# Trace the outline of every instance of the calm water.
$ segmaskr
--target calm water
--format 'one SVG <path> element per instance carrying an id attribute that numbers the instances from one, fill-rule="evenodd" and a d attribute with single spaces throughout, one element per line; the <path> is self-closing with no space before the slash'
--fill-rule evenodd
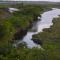
<path id="1" fill-rule="evenodd" d="M 26 43 L 29 49 L 30 48 L 36 47 L 40 48 L 41 46 L 35 43 L 30 39 L 32 39 L 32 35 L 37 34 L 40 32 L 42 32 L 44 28 L 50 28 L 50 26 L 54 24 L 52 22 L 53 18 L 57 18 L 58 16 L 59 14 L 60 16 L 60 9 L 54 8 L 52 10 L 45 12 L 42 14 L 41 15 L 41 21 L 36 22 L 36 24 L 32 27 L 32 31 L 34 27 L 36 29 L 38 30 L 36 32 L 30 31 L 27 32 L 27 33 L 22 40 L 22 41 L 26 42 Z M 22 42 L 19 41 L 16 45 L 20 44 Z"/>

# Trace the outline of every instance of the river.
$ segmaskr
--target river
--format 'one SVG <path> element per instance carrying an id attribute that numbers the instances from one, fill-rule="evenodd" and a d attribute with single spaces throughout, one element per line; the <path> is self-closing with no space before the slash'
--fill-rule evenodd
<path id="1" fill-rule="evenodd" d="M 26 43 L 28 48 L 31 48 L 36 47 L 41 48 L 41 46 L 40 45 L 33 42 L 34 41 L 30 39 L 32 39 L 32 35 L 37 34 L 44 31 L 42 30 L 45 28 L 50 28 L 50 26 L 54 24 L 52 22 L 53 18 L 55 18 L 59 17 L 60 13 L 60 9 L 56 8 L 52 8 L 52 10 L 42 13 L 41 16 L 40 20 L 36 22 L 36 23 L 32 28 L 32 30 L 27 32 L 27 33 L 22 40 L 22 41 Z M 19 41 L 15 44 L 16 46 L 21 43 L 21 41 Z M 33 31 L 33 29 L 36 29 L 36 31 Z"/>

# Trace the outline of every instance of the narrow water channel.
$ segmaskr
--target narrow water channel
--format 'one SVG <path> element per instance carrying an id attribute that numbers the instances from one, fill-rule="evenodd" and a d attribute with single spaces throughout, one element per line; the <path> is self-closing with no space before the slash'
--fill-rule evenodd
<path id="1" fill-rule="evenodd" d="M 41 19 L 40 20 L 36 22 L 35 26 L 32 27 L 32 31 L 34 27 L 36 29 L 38 30 L 36 32 L 30 31 L 27 32 L 27 33 L 22 40 L 22 41 L 26 42 L 26 43 L 29 49 L 30 48 L 36 47 L 40 48 L 40 45 L 39 45 L 35 43 L 30 39 L 32 39 L 32 35 L 37 34 L 40 32 L 42 32 L 44 28 L 50 28 L 50 26 L 54 24 L 52 22 L 53 18 L 57 18 L 60 14 L 60 9 L 54 8 L 52 10 L 45 12 L 42 14 L 41 15 Z M 21 42 L 20 40 L 17 44 L 17 45 L 21 43 Z"/>

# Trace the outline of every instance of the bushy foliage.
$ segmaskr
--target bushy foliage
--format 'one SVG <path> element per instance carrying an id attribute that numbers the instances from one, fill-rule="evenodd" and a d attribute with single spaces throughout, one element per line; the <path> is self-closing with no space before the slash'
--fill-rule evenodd
<path id="1" fill-rule="evenodd" d="M 59 33 L 60 29 L 60 18 L 55 18 L 53 21 L 54 25 L 52 26 L 50 27 L 52 28 L 44 29 L 44 31 L 38 34 L 33 36 L 33 38 L 37 38 L 43 42 L 43 47 L 47 53 L 48 57 L 48 60 L 60 60 L 60 31 Z"/>

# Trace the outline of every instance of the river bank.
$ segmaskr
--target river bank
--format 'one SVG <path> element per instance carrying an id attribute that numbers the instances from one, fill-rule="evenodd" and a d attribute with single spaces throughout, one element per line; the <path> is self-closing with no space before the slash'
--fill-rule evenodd
<path id="1" fill-rule="evenodd" d="M 26 5 L 22 7 L 20 6 L 20 8 L 18 7 L 18 8 L 20 11 L 14 12 L 12 13 L 14 17 L 13 17 L 13 19 L 15 18 L 16 20 L 18 20 L 18 22 L 16 21 L 17 23 L 16 24 L 17 25 L 16 28 L 17 30 L 16 30 L 16 33 L 14 34 L 14 37 L 13 37 L 13 42 L 14 40 L 21 40 L 27 33 L 28 30 L 30 30 L 34 24 L 39 20 L 40 20 L 40 18 L 38 19 L 38 17 L 41 17 L 41 15 L 39 15 L 45 11 L 51 10 L 52 9 L 46 6 L 46 7 L 45 6 L 39 6 L 39 5 Z M 18 18 L 16 19 L 16 17 Z M 18 19 L 20 19 L 20 21 Z M 19 6 L 19 4 L 18 5 Z M 17 6 L 16 6 L 17 7 Z M 19 23 L 20 22 L 20 23 Z"/>
<path id="2" fill-rule="evenodd" d="M 45 12 L 42 14 L 41 13 L 41 17 L 40 20 L 35 23 L 34 26 L 32 26 L 33 29 L 32 30 L 34 29 L 36 31 L 29 31 L 27 33 L 23 38 L 22 41 L 26 43 L 28 48 L 38 47 L 39 48 L 42 47 L 39 45 L 42 45 L 42 41 L 36 38 L 33 40 L 32 41 L 32 37 L 34 34 L 38 34 L 38 33 L 43 31 L 45 29 L 43 28 L 48 28 L 52 25 L 54 24 L 52 22 L 53 18 L 57 18 L 60 14 L 59 11 L 60 13 L 60 9 L 56 8 L 52 8 L 52 10 Z M 18 45 L 20 42 L 17 43 L 17 44 Z M 50 17 L 47 17 L 48 16 Z M 39 46 L 40 46 L 40 47 L 39 47 Z"/>
<path id="3" fill-rule="evenodd" d="M 35 35 L 34 34 L 32 39 L 34 40 L 35 39 L 39 39 L 37 40 L 42 42 L 42 44 L 41 46 L 44 48 L 48 55 L 48 60 L 51 60 L 56 59 L 54 60 L 60 59 L 59 55 L 60 56 L 59 50 L 60 52 L 60 17 L 58 18 L 54 18 L 52 22 L 53 22 L 53 26 L 52 26 L 49 28 L 43 29 L 43 32 L 39 33 Z M 53 52 L 52 53 L 52 51 L 53 51 Z M 53 55 L 53 56 L 52 57 L 52 55 Z M 57 57 L 57 55 L 58 55 L 58 56 Z"/>
<path id="4" fill-rule="evenodd" d="M 3 6 L 2 5 L 0 6 L 0 10 L 1 10 L 0 16 L 2 16 L 0 20 L 2 21 L 0 22 L 2 24 L 1 32 L 2 32 L 2 36 L 1 36 L 2 39 L 1 40 L 2 40 L 2 43 L 3 41 L 6 42 L 6 44 L 2 44 L 2 45 L 5 45 L 9 43 L 7 41 L 10 41 L 13 42 L 14 41 L 15 42 L 15 40 L 19 40 L 22 39 L 24 35 L 24 37 L 27 32 L 31 27 L 33 25 L 33 23 L 37 21 L 37 17 L 40 16 L 41 13 L 46 10 L 45 9 L 48 10 L 48 9 L 44 8 L 44 6 L 42 7 L 42 6 L 36 6 L 36 5 L 25 5 L 26 6 L 20 7 L 20 5 L 16 5 L 16 7 L 18 7 L 17 9 L 19 9 L 20 11 L 15 11 L 16 12 L 10 13 L 8 9 L 9 7 L 11 7 L 11 6 L 7 6 L 5 5 L 5 6 Z M 12 5 L 12 7 L 14 7 L 14 5 Z M 7 27 L 7 26 L 9 26 Z M 3 29 L 5 29 L 3 30 Z M 6 30 L 4 31 L 4 30 Z M 18 6 L 19 6 L 19 7 Z M 48 7 L 47 7 L 48 8 Z"/>

